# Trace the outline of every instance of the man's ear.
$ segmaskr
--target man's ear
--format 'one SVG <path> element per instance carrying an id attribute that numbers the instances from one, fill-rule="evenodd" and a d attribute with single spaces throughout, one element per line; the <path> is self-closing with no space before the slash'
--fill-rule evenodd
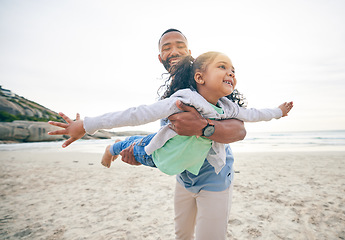
<path id="1" fill-rule="evenodd" d="M 194 76 L 194 80 L 195 80 L 197 84 L 199 84 L 203 85 L 204 83 L 203 77 L 201 72 L 196 72 Z"/>
<path id="2" fill-rule="evenodd" d="M 162 60 L 160 55 L 159 53 L 158 58 L 160 62 L 161 64 L 162 62 Z"/>

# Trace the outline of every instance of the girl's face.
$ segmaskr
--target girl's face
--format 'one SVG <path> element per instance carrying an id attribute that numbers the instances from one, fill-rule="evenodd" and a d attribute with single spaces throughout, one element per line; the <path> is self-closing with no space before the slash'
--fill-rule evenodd
<path id="1" fill-rule="evenodd" d="M 207 65 L 205 71 L 201 72 L 195 74 L 195 80 L 198 86 L 198 91 L 201 90 L 200 94 L 204 96 L 206 100 L 215 105 L 218 102 L 219 98 L 226 96 L 232 93 L 235 88 L 237 81 L 235 77 L 235 70 L 231 61 L 226 55 L 222 54 L 218 54 L 212 62 Z"/>

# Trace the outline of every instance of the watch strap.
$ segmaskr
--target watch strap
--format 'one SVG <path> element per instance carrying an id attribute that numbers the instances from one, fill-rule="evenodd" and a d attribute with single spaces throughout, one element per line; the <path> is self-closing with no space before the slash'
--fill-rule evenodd
<path id="1" fill-rule="evenodd" d="M 214 128 L 214 124 L 210 119 L 206 118 L 205 119 L 207 120 L 207 124 L 202 130 L 202 135 L 200 136 L 205 136 L 205 131 L 209 126 L 213 126 Z"/>

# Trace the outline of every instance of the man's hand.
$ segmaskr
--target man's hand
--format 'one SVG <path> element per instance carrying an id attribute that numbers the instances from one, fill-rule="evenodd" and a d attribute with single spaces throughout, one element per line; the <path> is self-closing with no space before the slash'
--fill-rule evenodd
<path id="1" fill-rule="evenodd" d="M 197 110 L 194 107 L 188 106 L 184 104 L 180 101 L 179 100 L 175 103 L 179 109 L 183 111 L 182 113 L 178 113 L 174 114 L 167 118 L 169 119 L 171 123 L 169 126 L 172 130 L 174 130 L 177 134 L 185 136 L 201 136 L 202 134 L 202 130 L 207 124 L 207 120 L 201 116 Z"/>
<path id="2" fill-rule="evenodd" d="M 122 157 L 122 161 L 128 164 L 133 165 L 140 165 L 142 164 L 136 161 L 134 156 L 133 153 L 134 144 L 132 144 L 132 145 L 125 149 L 120 152 L 120 154 Z"/>
<path id="3" fill-rule="evenodd" d="M 75 122 L 69 118 L 69 117 L 64 114 L 60 112 L 59 115 L 68 123 L 64 123 L 51 121 L 47 122 L 52 125 L 60 127 L 65 129 L 48 132 L 49 135 L 68 135 L 71 137 L 63 143 L 62 147 L 64 148 L 68 146 L 75 141 L 81 138 L 86 134 L 85 130 L 83 126 L 83 122 L 84 121 L 80 120 L 80 115 L 81 114 L 77 113 Z"/>

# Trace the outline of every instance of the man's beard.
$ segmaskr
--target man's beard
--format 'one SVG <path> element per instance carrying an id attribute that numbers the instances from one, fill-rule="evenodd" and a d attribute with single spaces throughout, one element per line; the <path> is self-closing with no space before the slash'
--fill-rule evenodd
<path id="1" fill-rule="evenodd" d="M 162 63 L 165 69 L 169 72 L 171 71 L 171 67 L 172 67 L 170 63 L 169 62 L 171 58 L 179 58 L 182 56 L 178 55 L 173 55 L 175 56 L 172 56 L 166 59 L 167 60 L 162 60 Z"/>

